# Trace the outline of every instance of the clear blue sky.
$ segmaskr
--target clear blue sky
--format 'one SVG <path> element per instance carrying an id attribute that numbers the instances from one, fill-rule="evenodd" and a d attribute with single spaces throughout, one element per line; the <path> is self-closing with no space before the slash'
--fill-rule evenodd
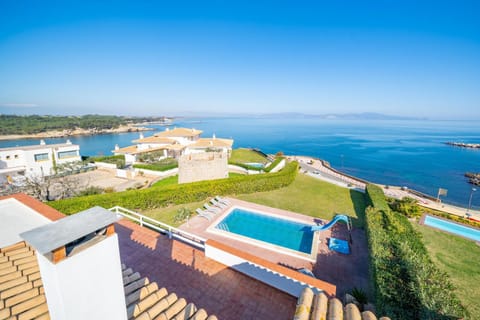
<path id="1" fill-rule="evenodd" d="M 340 113 L 375 112 L 436 118 L 480 118 L 480 1 L 319 1 L 303 2 L 217 1 L 213 2 L 155 1 L 54 1 L 0 0 L 0 113 L 76 114 L 89 113 L 143 115 L 168 115 L 209 112 L 227 113 L 238 112 L 267 113 L 271 112 Z"/>

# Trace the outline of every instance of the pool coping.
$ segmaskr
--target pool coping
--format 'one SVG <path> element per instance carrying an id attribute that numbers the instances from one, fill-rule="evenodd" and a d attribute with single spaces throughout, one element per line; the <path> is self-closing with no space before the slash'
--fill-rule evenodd
<path id="1" fill-rule="evenodd" d="M 258 246 L 264 249 L 306 260 L 310 262 L 317 262 L 317 255 L 319 247 L 319 233 L 313 231 L 312 246 L 309 254 L 301 252 L 296 250 L 273 244 L 260 240 L 255 239 L 219 229 L 215 227 L 235 209 L 241 209 L 259 214 L 303 224 L 312 226 L 316 225 L 300 219 L 296 219 L 295 217 L 285 216 L 266 211 L 269 207 L 261 205 L 263 209 L 253 208 L 249 208 L 240 204 L 233 204 L 216 217 L 207 228 L 206 232 L 218 235 L 235 240 L 245 242 L 252 245 Z"/>

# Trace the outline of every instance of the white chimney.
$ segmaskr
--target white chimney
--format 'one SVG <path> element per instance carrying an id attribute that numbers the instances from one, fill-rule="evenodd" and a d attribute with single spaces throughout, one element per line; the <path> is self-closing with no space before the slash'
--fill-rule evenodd
<path id="1" fill-rule="evenodd" d="M 212 137 L 214 138 L 212 139 L 216 139 L 216 137 L 215 132 Z"/>
<path id="2" fill-rule="evenodd" d="M 71 145 L 72 143 L 68 138 L 66 141 L 66 144 Z"/>
<path id="3" fill-rule="evenodd" d="M 166 127 L 165 131 L 169 131 L 169 129 L 170 128 Z"/>
<path id="4" fill-rule="evenodd" d="M 41 139 L 40 141 L 40 145 L 46 145 L 45 140 Z"/>
<path id="5" fill-rule="evenodd" d="M 119 150 L 120 149 L 118 144 L 115 144 L 115 148 L 114 146 L 115 151 Z"/>
<path id="6" fill-rule="evenodd" d="M 144 139 L 144 137 L 143 133 L 140 133 L 139 135 L 139 139 Z"/>
<path id="7" fill-rule="evenodd" d="M 127 316 L 118 241 L 118 237 L 114 230 L 113 223 L 118 220 L 117 216 L 111 212 L 100 207 L 95 207 L 64 218 L 55 222 L 20 234 L 23 239 L 35 249 L 51 319 L 56 320 L 111 319 L 127 320 Z"/>

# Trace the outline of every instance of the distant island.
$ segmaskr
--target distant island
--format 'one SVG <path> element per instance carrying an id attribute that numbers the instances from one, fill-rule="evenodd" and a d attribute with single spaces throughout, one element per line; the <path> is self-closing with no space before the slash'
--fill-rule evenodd
<path id="1" fill-rule="evenodd" d="M 162 123 L 167 124 L 171 123 L 172 119 L 164 117 L 129 117 L 105 115 L 62 116 L 42 115 L 30 115 L 26 116 L 10 115 L 0 115 L 0 140 L 22 139 L 29 138 L 37 139 L 42 138 L 51 138 L 110 133 L 146 131 L 151 129 L 143 127 L 140 125 L 151 123 Z"/>

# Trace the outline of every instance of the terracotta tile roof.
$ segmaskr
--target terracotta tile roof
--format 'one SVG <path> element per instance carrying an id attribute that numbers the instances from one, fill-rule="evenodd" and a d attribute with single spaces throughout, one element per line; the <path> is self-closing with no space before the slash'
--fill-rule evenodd
<path id="1" fill-rule="evenodd" d="M 169 138 L 163 137 L 159 137 L 154 135 L 152 136 L 140 139 L 134 140 L 131 142 L 138 143 L 150 143 L 167 144 L 171 144 L 176 141 L 174 140 Z"/>
<path id="2" fill-rule="evenodd" d="M 152 148 L 144 149 L 137 149 L 139 148 L 135 145 L 131 146 L 130 146 L 118 149 L 119 150 L 112 150 L 113 153 L 118 154 L 138 154 L 156 151 L 167 149 L 167 146 L 156 147 Z"/>
<path id="3" fill-rule="evenodd" d="M 305 288 L 298 299 L 294 317 L 293 320 L 303 320 L 336 319 L 340 320 L 345 319 L 372 320 L 377 318 L 373 312 L 369 311 L 360 312 L 357 306 L 353 303 L 349 303 L 344 307 L 341 301 L 336 298 L 329 299 L 324 293 L 314 294 L 310 288 Z M 378 320 L 391 320 L 387 317 L 382 317 Z"/>
<path id="4" fill-rule="evenodd" d="M 168 320 L 187 319 L 210 320 L 217 320 L 216 316 L 208 316 L 204 309 L 198 309 L 193 303 L 189 303 L 183 298 L 179 297 L 174 293 L 168 293 L 167 288 L 159 288 L 156 282 L 150 282 L 148 278 L 140 276 L 139 272 L 135 272 L 131 269 L 122 264 L 125 298 L 127 309 L 127 313 L 128 319 L 141 320 L 159 319 Z"/>
<path id="5" fill-rule="evenodd" d="M 193 129 L 192 127 L 191 129 L 187 128 L 173 128 L 175 129 L 171 129 L 163 131 L 154 135 L 157 137 L 191 137 L 199 135 L 204 131 Z"/>
<path id="6" fill-rule="evenodd" d="M 173 144 L 165 146 L 165 149 L 170 150 L 178 151 L 182 150 L 186 148 L 186 146 L 179 144 Z"/>
<path id="7" fill-rule="evenodd" d="M 49 312 L 36 256 L 34 250 L 24 242 L 19 243 L 0 249 L 0 319 L 18 320 L 37 319 L 50 319 Z M 216 320 L 216 316 L 208 316 L 204 309 L 199 309 L 193 304 L 178 296 L 174 293 L 168 293 L 165 288 L 159 288 L 156 282 L 150 282 L 148 278 L 142 276 L 137 272 L 122 265 L 124 288 L 128 319 L 142 320 L 159 319 L 169 320 L 174 319 L 183 319 Z"/>
<path id="8" fill-rule="evenodd" d="M 15 319 L 19 320 L 28 319 L 49 319 L 49 313 L 36 256 L 34 250 L 24 242 L 19 243 L 0 249 L 0 319 Z"/>
<path id="9" fill-rule="evenodd" d="M 226 148 L 231 148 L 233 144 L 234 140 L 230 139 L 214 138 L 200 138 L 194 143 L 188 146 L 190 148 L 207 148 L 211 147 Z"/>

